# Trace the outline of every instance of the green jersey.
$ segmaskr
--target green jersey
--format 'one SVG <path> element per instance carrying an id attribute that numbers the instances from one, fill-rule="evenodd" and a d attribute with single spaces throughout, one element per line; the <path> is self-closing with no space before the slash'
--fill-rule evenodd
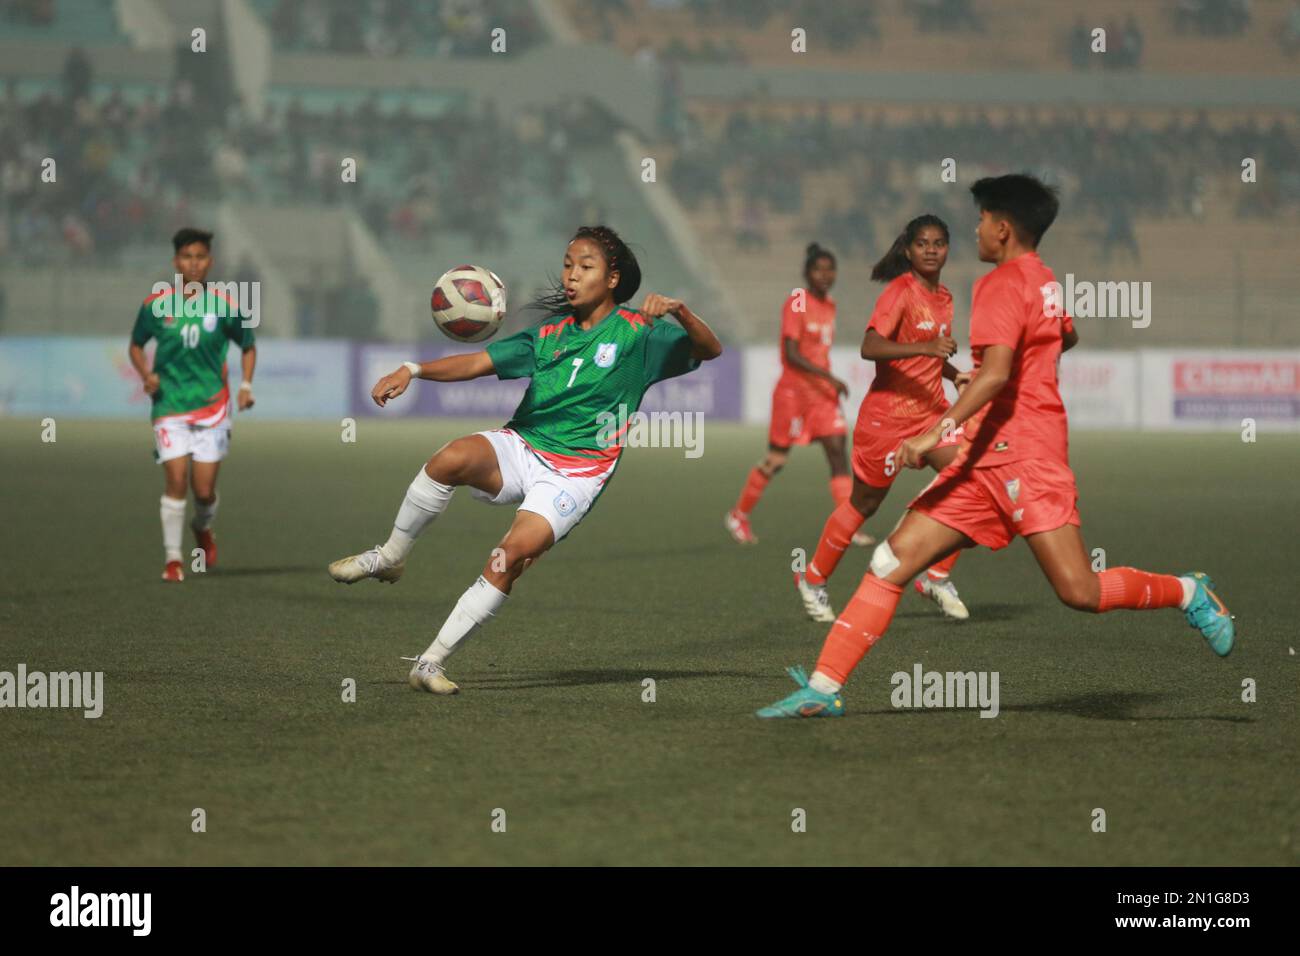
<path id="1" fill-rule="evenodd" d="M 593 327 L 582 331 L 573 315 L 543 323 L 486 346 L 499 379 L 532 378 L 528 388 L 507 427 L 518 433 L 552 468 L 572 476 L 592 476 L 611 472 L 622 449 L 622 436 L 610 431 L 610 422 L 625 422 L 638 408 L 647 389 L 657 382 L 695 370 L 701 362 L 692 356 L 692 343 L 683 328 L 662 319 L 652 320 L 633 309 L 620 306 Z"/>
<path id="2" fill-rule="evenodd" d="M 227 344 L 233 340 L 244 350 L 254 345 L 254 329 L 244 327 L 236 305 L 221 293 L 210 290 L 186 300 L 177 309 L 173 290 L 169 288 L 148 297 L 139 309 L 131 335 L 132 344 L 143 346 L 151 339 L 158 339 L 152 369 L 159 376 L 160 386 L 153 396 L 152 413 L 153 420 L 179 418 L 196 425 L 213 426 L 226 421 L 229 405 L 226 365 Z"/>

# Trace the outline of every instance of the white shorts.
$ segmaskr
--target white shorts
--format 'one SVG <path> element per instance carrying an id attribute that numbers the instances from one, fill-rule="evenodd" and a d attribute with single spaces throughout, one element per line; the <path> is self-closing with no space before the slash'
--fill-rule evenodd
<path id="1" fill-rule="evenodd" d="M 476 432 L 489 440 L 495 450 L 502 479 L 502 490 L 494 497 L 470 485 L 471 496 L 494 505 L 519 504 L 518 510 L 532 512 L 543 516 L 551 526 L 557 543 L 573 529 L 587 513 L 612 471 L 593 477 L 570 477 L 559 474 L 538 456 L 517 433 L 505 429 Z"/>
<path id="2" fill-rule="evenodd" d="M 230 421 L 213 427 L 205 427 L 189 424 L 180 419 L 165 419 L 154 423 L 155 457 L 159 463 L 190 455 L 194 462 L 209 463 L 222 461 L 228 452 L 231 434 Z"/>

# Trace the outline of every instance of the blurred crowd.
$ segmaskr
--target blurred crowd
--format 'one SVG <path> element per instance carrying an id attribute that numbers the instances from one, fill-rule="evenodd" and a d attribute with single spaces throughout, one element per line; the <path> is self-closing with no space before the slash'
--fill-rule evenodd
<path id="1" fill-rule="evenodd" d="M 680 148 L 668 178 L 687 206 L 712 205 L 732 226 L 739 249 L 758 249 L 766 245 L 769 215 L 801 215 L 816 232 L 849 254 L 878 255 L 898 224 L 922 206 L 958 224 L 971 218 L 968 194 L 940 181 L 940 160 L 950 156 L 961 162 L 960 181 L 968 182 L 979 174 L 1029 169 L 1060 185 L 1074 215 L 1093 222 L 1102 254 L 1138 254 L 1133 225 L 1138 218 L 1201 218 L 1212 184 L 1232 203 L 1239 218 L 1276 218 L 1300 212 L 1300 125 L 1294 120 L 1242 117 L 1229 128 L 1216 128 L 1203 113 L 1179 115 L 1161 124 L 1145 123 L 1135 116 L 1103 118 L 1077 110 L 1017 109 L 994 118 L 984 111 L 970 110 L 946 119 L 937 113 L 920 113 L 906 123 L 856 109 L 850 122 L 834 122 L 827 107 L 784 116 L 769 106 L 741 103 L 720 126 L 706 127 L 687 112 L 685 126 L 672 137 Z M 808 176 L 833 172 L 847 187 L 832 197 L 808 195 Z M 1226 188 L 1240 179 L 1242 157 L 1251 157 L 1268 175 L 1242 189 Z"/>
<path id="2" fill-rule="evenodd" d="M 491 30 L 504 28 L 508 52 L 520 52 L 541 40 L 541 29 L 528 4 L 510 0 L 264 0 L 258 5 L 263 9 L 277 47 L 284 50 L 362 54 L 385 56 L 405 54 L 428 55 L 481 56 L 490 53 Z"/>

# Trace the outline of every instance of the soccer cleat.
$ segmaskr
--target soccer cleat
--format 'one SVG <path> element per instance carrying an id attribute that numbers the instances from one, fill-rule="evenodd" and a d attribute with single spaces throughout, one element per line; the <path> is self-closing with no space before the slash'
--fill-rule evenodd
<path id="1" fill-rule="evenodd" d="M 408 677 L 408 682 L 413 689 L 422 690 L 439 695 L 452 695 L 458 693 L 459 687 L 445 676 L 445 671 L 441 666 L 421 658 L 401 658 L 404 660 L 415 661 Z"/>
<path id="2" fill-rule="evenodd" d="M 844 715 L 844 703 L 839 694 L 824 694 L 815 690 L 808 685 L 808 678 L 803 668 L 799 666 L 787 668 L 787 672 L 800 688 L 773 704 L 758 710 L 756 716 L 763 719 L 788 718 L 837 717 Z"/>
<path id="3" fill-rule="evenodd" d="M 337 581 L 349 584 L 371 577 L 384 582 L 393 583 L 400 579 L 404 570 L 404 562 L 391 567 L 384 566 L 378 546 L 365 552 L 332 562 L 328 568 L 330 576 Z"/>
<path id="4" fill-rule="evenodd" d="M 217 548 L 215 542 L 215 536 L 211 529 L 196 529 L 192 527 L 198 546 L 204 551 L 205 569 L 210 569 L 216 565 L 217 559 Z"/>
<path id="5" fill-rule="evenodd" d="M 732 508 L 726 515 L 723 523 L 735 541 L 743 545 L 749 545 L 756 544 L 758 540 L 754 535 L 750 526 L 749 517 Z"/>
<path id="6" fill-rule="evenodd" d="M 1203 572 L 1188 572 L 1185 576 L 1195 581 L 1195 590 L 1191 601 L 1185 612 L 1189 625 L 1199 630 L 1214 652 L 1221 657 L 1227 656 L 1233 649 L 1235 638 L 1234 618 L 1213 590 L 1213 580 Z"/>
<path id="7" fill-rule="evenodd" d="M 955 587 L 950 580 L 935 581 L 931 579 L 926 574 L 915 581 L 915 588 L 918 593 L 928 598 L 938 605 L 943 614 L 951 619 L 964 620 L 969 618 L 969 611 L 961 600 Z"/>
<path id="8" fill-rule="evenodd" d="M 167 561 L 161 577 L 162 580 L 168 582 L 182 582 L 184 578 L 181 560 Z"/>
<path id="9" fill-rule="evenodd" d="M 854 533 L 851 539 L 851 545 L 859 547 L 867 547 L 876 544 L 877 540 L 870 534 L 863 529 Z"/>
<path id="10" fill-rule="evenodd" d="M 803 572 L 795 572 L 794 579 L 806 613 L 811 620 L 823 623 L 833 623 L 837 616 L 830 606 L 826 585 L 819 586 L 808 583 Z"/>

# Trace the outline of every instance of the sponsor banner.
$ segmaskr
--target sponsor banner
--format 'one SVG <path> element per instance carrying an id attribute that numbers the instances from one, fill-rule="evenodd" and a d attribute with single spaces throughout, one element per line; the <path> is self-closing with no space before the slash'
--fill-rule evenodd
<path id="1" fill-rule="evenodd" d="M 1138 356 L 1133 352 L 1087 351 L 1075 349 L 1062 356 L 1059 366 L 1059 388 L 1066 407 L 1070 427 L 1080 429 L 1135 429 L 1139 425 Z"/>
<path id="2" fill-rule="evenodd" d="M 493 376 L 453 383 L 414 382 L 405 394 L 381 408 L 369 396 L 377 380 L 397 369 L 406 360 L 426 362 L 449 355 L 480 350 L 463 347 L 419 348 L 401 345 L 358 345 L 354 354 L 353 414 L 360 416 L 403 417 L 435 416 L 498 419 L 504 423 L 511 416 L 527 388 L 528 379 L 502 381 Z M 688 374 L 655 384 L 645 395 L 641 411 L 678 411 L 700 412 L 715 420 L 738 420 L 741 406 L 741 355 L 734 349 Z"/>
<path id="3" fill-rule="evenodd" d="M 151 405 L 127 356 L 128 337 L 0 337 L 0 414 L 13 416 L 134 419 L 149 422 Z M 342 418 L 347 408 L 348 343 L 325 341 L 298 342 L 270 339 L 257 342 L 258 361 L 255 373 L 256 414 L 259 419 Z M 226 358 L 232 397 L 240 382 L 239 348 L 231 347 Z M 145 350 L 152 362 L 152 342 Z"/>
<path id="4" fill-rule="evenodd" d="M 1253 419 L 1259 431 L 1300 431 L 1300 351 L 1254 352 L 1151 350 L 1141 352 L 1141 422 L 1144 429 L 1200 429 L 1239 430 L 1245 418 Z"/>
<path id="5" fill-rule="evenodd" d="M 679 411 L 703 414 L 709 421 L 737 421 L 741 418 L 743 357 L 739 348 L 729 348 L 716 359 L 703 363 L 694 371 L 653 385 L 646 393 L 640 409 L 646 413 Z"/>

